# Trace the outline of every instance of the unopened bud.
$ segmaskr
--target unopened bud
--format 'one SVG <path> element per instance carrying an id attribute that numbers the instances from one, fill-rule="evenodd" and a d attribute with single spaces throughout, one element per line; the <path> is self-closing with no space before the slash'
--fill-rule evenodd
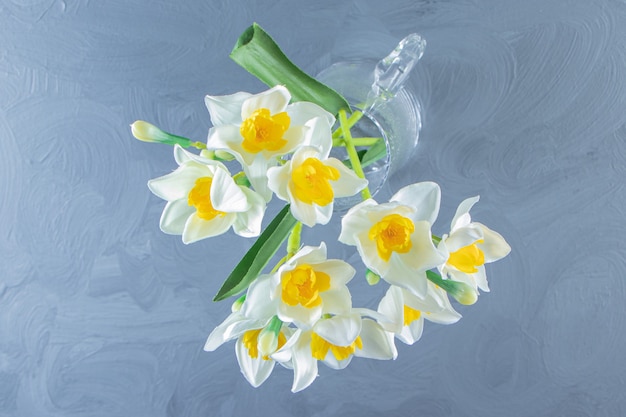
<path id="1" fill-rule="evenodd" d="M 380 276 L 374 272 L 368 269 L 366 272 L 366 279 L 369 285 L 374 285 L 378 284 L 380 280 Z"/>
<path id="2" fill-rule="evenodd" d="M 234 302 L 233 303 L 231 307 L 231 311 L 234 312 L 232 313 L 240 311 L 241 308 L 246 299 L 246 295 L 243 295 Z"/>
<path id="3" fill-rule="evenodd" d="M 460 303 L 464 305 L 472 305 L 478 300 L 478 291 L 465 283 L 442 278 L 439 274 L 432 271 L 427 271 L 426 274 L 429 280 L 438 286 L 442 288 Z"/>
<path id="4" fill-rule="evenodd" d="M 131 124 L 131 130 L 134 137 L 139 140 L 151 143 L 161 143 L 171 145 L 178 144 L 183 147 L 187 147 L 192 146 L 192 142 L 190 139 L 170 134 L 151 124 L 142 120 L 138 120 Z"/>
<path id="5" fill-rule="evenodd" d="M 281 320 L 275 315 L 270 322 L 266 327 L 261 330 L 258 337 L 258 351 L 262 356 L 266 357 L 274 353 L 278 348 L 279 338 L 279 334 L 283 324 Z"/>

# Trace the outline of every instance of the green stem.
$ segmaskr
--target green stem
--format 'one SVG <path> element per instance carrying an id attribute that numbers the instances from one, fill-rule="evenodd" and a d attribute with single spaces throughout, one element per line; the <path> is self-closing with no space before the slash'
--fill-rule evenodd
<path id="1" fill-rule="evenodd" d="M 286 254 L 284 257 L 280 259 L 270 272 L 270 274 L 272 274 L 276 272 L 289 258 L 288 254 L 287 256 Z"/>
<path id="2" fill-rule="evenodd" d="M 435 244 L 439 244 L 441 242 L 442 238 L 436 235 L 432 234 L 431 236 L 432 240 Z"/>
<path id="3" fill-rule="evenodd" d="M 340 127 L 342 131 L 345 144 L 346 144 L 346 150 L 348 154 L 353 170 L 359 178 L 366 179 L 355 147 L 352 141 L 352 137 L 347 122 L 346 112 L 340 109 L 339 114 Z M 369 188 L 366 186 L 361 192 L 362 199 L 365 200 L 371 198 L 371 194 Z"/>
<path id="4" fill-rule="evenodd" d="M 355 110 L 357 111 L 353 112 L 347 120 L 346 123 L 347 128 L 350 129 L 362 118 L 363 114 L 361 111 Z M 339 127 L 332 135 L 333 139 L 339 138 L 343 136 L 343 131 L 341 127 Z"/>
<path id="5" fill-rule="evenodd" d="M 372 146 L 382 139 L 381 137 L 360 137 L 358 138 L 352 138 L 352 141 L 355 146 Z M 345 146 L 345 141 L 341 138 L 333 138 L 333 146 Z"/>

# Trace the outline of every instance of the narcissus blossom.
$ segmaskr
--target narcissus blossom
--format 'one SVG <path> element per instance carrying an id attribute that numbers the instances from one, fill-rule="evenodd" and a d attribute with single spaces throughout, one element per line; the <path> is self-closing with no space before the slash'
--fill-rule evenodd
<path id="1" fill-rule="evenodd" d="M 275 360 L 282 363 L 287 363 L 293 368 L 294 376 L 292 392 L 298 392 L 309 386 L 316 379 L 318 372 L 318 360 L 335 369 L 343 369 L 348 365 L 354 356 L 382 360 L 395 359 L 397 355 L 392 334 L 386 331 L 374 320 L 361 318 L 358 313 L 350 312 L 343 315 L 338 315 L 318 320 L 310 330 L 297 329 L 284 346 L 271 356 Z"/>
<path id="2" fill-rule="evenodd" d="M 169 174 L 149 181 L 148 186 L 153 193 L 167 202 L 161 217 L 160 226 L 162 231 L 169 234 L 182 235 L 183 242 L 187 244 L 206 238 L 223 234 L 232 227 L 236 234 L 246 237 L 252 237 L 260 235 L 261 223 L 265 209 L 265 202 L 261 196 L 247 187 L 237 185 L 226 168 L 222 163 L 197 156 L 176 145 L 174 149 L 174 157 L 179 166 L 175 171 Z"/>
<path id="3" fill-rule="evenodd" d="M 296 254 L 278 269 L 276 273 L 260 276 L 250 285 L 248 293 L 249 308 L 253 308 L 256 304 L 255 300 L 271 299 L 275 304 L 275 313 L 283 322 L 292 323 L 301 328 L 307 329 L 312 327 L 323 314 L 343 314 L 351 309 L 351 296 L 346 284 L 351 280 L 355 273 L 355 269 L 342 260 L 326 259 L 326 247 L 323 241 L 319 247 L 305 246 Z"/>
<path id="4" fill-rule="evenodd" d="M 488 292 L 489 290 L 484 264 L 494 262 L 508 255 L 511 249 L 502 236 L 481 223 L 472 222 L 469 211 L 479 200 L 479 195 L 464 200 L 459 206 L 451 223 L 451 230 L 449 235 L 444 235 L 438 247 L 447 257 L 445 264 L 441 265 L 439 269 L 443 277 L 447 277 L 453 280 L 463 282 L 477 289 Z"/>
<path id="5" fill-rule="evenodd" d="M 435 247 L 432 241 L 431 226 L 437 217 L 440 201 L 440 190 L 437 184 L 430 182 L 423 182 L 407 186 L 398 191 L 391 199 L 389 203 L 378 204 L 371 198 L 351 208 L 342 220 L 342 230 L 338 241 L 356 247 L 365 265 L 389 283 L 406 289 L 422 299 L 426 297 L 428 286 L 425 272 L 445 262 L 445 258 Z"/>
<path id="6" fill-rule="evenodd" d="M 405 343 L 411 345 L 420 339 L 423 331 L 424 320 L 442 324 L 451 324 L 457 322 L 462 316 L 455 311 L 450 303 L 446 292 L 428 281 L 428 290 L 424 299 L 420 299 L 410 292 L 402 288 L 391 285 L 379 304 L 377 311 L 387 317 L 390 321 L 381 321 L 381 325 L 388 331 L 395 333 L 396 337 Z"/>
<path id="7" fill-rule="evenodd" d="M 226 342 L 236 338 L 235 348 L 236 356 L 242 373 L 252 386 L 258 387 L 268 378 L 273 370 L 275 362 L 269 355 L 282 347 L 286 342 L 288 337 L 292 336 L 293 330 L 279 323 L 279 327 L 273 332 L 264 332 L 271 324 L 274 319 L 270 316 L 263 318 L 259 316 L 255 317 L 248 317 L 238 310 L 229 315 L 224 322 L 217 326 L 209 336 L 204 347 L 204 351 L 213 351 Z M 274 335 L 274 341 L 269 340 L 270 338 L 264 337 L 264 333 Z"/>
<path id="8" fill-rule="evenodd" d="M 289 202 L 293 216 L 307 226 L 312 227 L 316 224 L 327 224 L 332 216 L 335 198 L 353 196 L 367 186 L 367 180 L 358 177 L 340 161 L 335 158 L 329 158 L 332 142 L 330 127 L 325 124 L 318 124 L 317 128 L 311 131 L 312 137 L 310 141 L 314 146 L 300 147 L 285 165 L 268 169 L 269 188 L 282 200 Z"/>
<path id="9" fill-rule="evenodd" d="M 267 187 L 267 168 L 277 165 L 277 157 L 293 152 L 298 146 L 307 145 L 310 139 L 306 132 L 315 129 L 315 125 L 320 123 L 329 127 L 335 123 L 335 117 L 314 103 L 300 102 L 289 104 L 291 96 L 288 90 L 283 86 L 277 86 L 264 92 L 254 95 L 243 92 L 225 96 L 206 96 L 205 101 L 214 127 L 210 129 L 207 144 L 209 149 L 225 150 L 233 154 L 242 166 L 254 189 L 262 195 L 268 202 L 271 198 L 271 192 Z"/>

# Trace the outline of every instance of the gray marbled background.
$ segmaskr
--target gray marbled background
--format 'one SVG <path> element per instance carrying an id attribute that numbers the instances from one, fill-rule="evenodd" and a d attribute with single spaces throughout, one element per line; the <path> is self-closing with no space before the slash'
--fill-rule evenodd
<path id="1" fill-rule="evenodd" d="M 625 416 L 626 267 L 624 174 L 626 170 L 626 4 L 623 0 L 531 1 L 496 0 L 316 1 L 146 1 L 0 0 L 0 416 L 227 416 L 231 415 L 314 416 Z M 423 339 L 414 346 L 400 345 L 397 361 L 356 360 L 340 373 L 321 366 L 319 379 L 303 393 L 290 394 L 292 372 L 279 368 L 261 388 L 253 390 L 239 373 L 232 343 L 210 354 L 201 350 L 207 335 L 229 312 L 230 303 L 211 303 L 212 296 L 250 242 L 232 235 L 187 246 L 157 229 L 163 202 L 149 193 L 146 182 L 175 168 L 170 148 L 134 141 L 127 126 L 136 119 L 146 119 L 179 134 L 204 141 L 210 124 L 202 96 L 263 89 L 263 85 L 227 58 L 237 36 L 254 20 L 267 29 L 295 62 L 312 74 L 343 57 L 382 57 L 407 33 L 420 32 L 429 44 L 414 81 L 424 105 L 425 126 L 413 165 L 391 179 L 387 192 L 413 181 L 434 180 L 443 187 L 442 213 L 435 231 L 444 232 L 457 204 L 468 196 L 482 194 L 473 216 L 504 234 L 514 251 L 507 259 L 488 267 L 491 290 L 472 307 L 458 307 L 464 318 L 453 326 L 428 325 Z M 354 283 L 355 302 L 371 306 L 385 288 Z"/>

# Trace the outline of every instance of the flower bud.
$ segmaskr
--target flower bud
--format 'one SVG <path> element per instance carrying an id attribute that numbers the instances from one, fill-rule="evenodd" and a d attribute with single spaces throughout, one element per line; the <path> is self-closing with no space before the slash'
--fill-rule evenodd
<path id="1" fill-rule="evenodd" d="M 134 137 L 139 140 L 151 143 L 161 143 L 171 145 L 178 144 L 183 147 L 187 147 L 192 146 L 192 141 L 186 138 L 170 134 L 151 124 L 142 120 L 138 120 L 131 124 L 131 130 Z"/>
<path id="2" fill-rule="evenodd" d="M 442 288 L 460 303 L 464 305 L 472 305 L 478 300 L 478 291 L 465 283 L 448 279 L 444 279 L 438 274 L 432 271 L 427 271 L 426 274 L 429 280 L 438 286 Z"/>
<path id="3" fill-rule="evenodd" d="M 380 280 L 380 276 L 372 271 L 368 269 L 366 272 L 366 279 L 369 285 L 374 285 L 378 284 Z"/>
<path id="4" fill-rule="evenodd" d="M 234 302 L 233 303 L 231 307 L 231 311 L 234 312 L 232 313 L 240 311 L 241 308 L 246 299 L 246 295 L 245 294 L 239 298 Z"/>
<path id="5" fill-rule="evenodd" d="M 478 294 L 477 291 L 468 285 L 461 282 L 449 281 L 455 283 L 454 290 L 449 293 L 461 304 L 466 305 L 470 305 L 475 304 L 478 298 Z"/>
<path id="6" fill-rule="evenodd" d="M 278 348 L 279 339 L 279 335 L 283 322 L 276 316 L 274 316 L 268 325 L 260 331 L 258 338 L 258 351 L 262 356 L 266 357 L 274 353 Z"/>

